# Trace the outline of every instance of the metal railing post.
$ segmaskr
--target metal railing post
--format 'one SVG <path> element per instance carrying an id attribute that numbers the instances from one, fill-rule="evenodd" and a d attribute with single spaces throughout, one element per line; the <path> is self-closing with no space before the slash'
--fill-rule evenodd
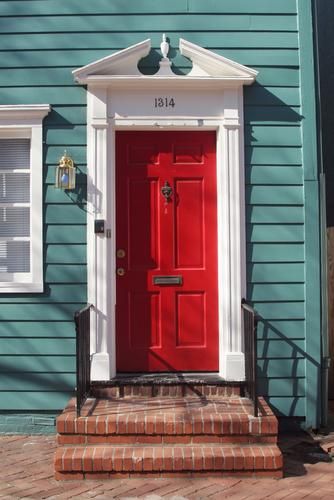
<path id="1" fill-rule="evenodd" d="M 82 408 L 89 394 L 91 381 L 90 380 L 90 313 L 91 305 L 89 304 L 82 309 L 74 313 L 74 317 L 76 332 L 76 400 L 77 416 L 80 416 Z"/>
<path id="2" fill-rule="evenodd" d="M 258 316 L 255 310 L 249 305 L 245 299 L 242 299 L 241 307 L 243 311 L 244 329 L 245 357 L 245 373 L 246 391 L 253 404 L 254 417 L 258 417 L 258 404 L 257 381 L 257 334 Z"/>

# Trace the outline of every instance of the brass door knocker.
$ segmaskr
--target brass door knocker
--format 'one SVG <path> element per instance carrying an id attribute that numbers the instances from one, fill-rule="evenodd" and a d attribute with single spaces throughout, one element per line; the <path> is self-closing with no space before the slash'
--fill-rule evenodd
<path id="1" fill-rule="evenodd" d="M 172 188 L 168 182 L 169 181 L 165 181 L 165 182 L 162 188 L 161 189 L 161 193 L 164 197 L 165 198 L 165 202 L 168 203 L 171 199 L 173 192 Z"/>

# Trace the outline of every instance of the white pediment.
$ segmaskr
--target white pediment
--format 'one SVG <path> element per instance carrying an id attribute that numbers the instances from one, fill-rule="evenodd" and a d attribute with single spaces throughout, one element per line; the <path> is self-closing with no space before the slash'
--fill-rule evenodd
<path id="1" fill-rule="evenodd" d="M 186 76 L 191 77 L 198 76 L 208 76 L 214 78 L 237 79 L 241 79 L 245 83 L 249 82 L 252 83 L 259 72 L 254 70 L 199 46 L 183 39 L 180 39 L 179 46 L 181 54 L 191 60 L 193 64 L 191 72 Z"/>
<path id="2" fill-rule="evenodd" d="M 143 75 L 138 68 L 138 62 L 149 54 L 151 47 L 151 39 L 146 40 L 91 63 L 72 72 L 74 77 L 79 84 L 109 85 L 134 83 L 139 84 L 152 82 L 156 85 L 160 82 L 178 82 L 182 85 L 190 81 L 207 84 L 213 83 L 234 86 L 242 84 L 251 84 L 255 79 L 258 73 L 254 70 L 181 38 L 179 44 L 180 53 L 192 61 L 192 70 L 186 75 L 178 75 L 173 72 L 171 62 L 167 56 L 169 47 L 164 34 L 161 49 L 163 56 L 160 62 L 160 68 L 155 75 Z"/>
<path id="3" fill-rule="evenodd" d="M 72 72 L 76 81 L 80 83 L 86 83 L 87 78 L 98 75 L 115 76 L 119 75 L 138 76 L 142 75 L 137 67 L 140 60 L 149 54 L 151 47 L 151 40 L 147 39 L 139 43 L 100 59 L 82 67 Z"/>

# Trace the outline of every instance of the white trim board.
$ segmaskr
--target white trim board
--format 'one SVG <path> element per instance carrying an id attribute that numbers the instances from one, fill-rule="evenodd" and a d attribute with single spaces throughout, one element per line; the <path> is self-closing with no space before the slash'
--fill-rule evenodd
<path id="1" fill-rule="evenodd" d="M 180 39 L 180 51 L 193 61 L 193 69 L 187 76 L 181 77 L 172 73 L 168 58 L 162 58 L 159 72 L 151 77 L 140 74 L 137 67 L 138 61 L 147 54 L 150 48 L 150 40 L 136 45 L 73 72 L 77 81 L 88 85 L 87 97 L 88 191 L 87 238 L 88 266 L 88 301 L 93 304 L 91 327 L 92 380 L 108 380 L 116 375 L 116 354 L 115 309 L 116 298 L 115 259 L 116 249 L 115 226 L 115 134 L 117 130 L 215 130 L 217 139 L 217 187 L 219 330 L 219 374 L 227 380 L 244 380 L 244 362 L 241 305 L 241 300 L 246 292 L 245 249 L 244 153 L 243 122 L 243 84 L 252 84 L 257 73 L 252 70 L 188 42 Z M 110 237 L 94 234 L 94 219 L 106 219 L 105 227 L 110 230 Z M 156 106 L 159 98 L 163 99 L 164 106 Z M 175 106 L 168 105 L 172 97 Z"/>

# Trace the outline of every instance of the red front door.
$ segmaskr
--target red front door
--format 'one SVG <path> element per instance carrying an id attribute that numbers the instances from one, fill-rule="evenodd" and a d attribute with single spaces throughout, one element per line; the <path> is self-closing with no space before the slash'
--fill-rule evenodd
<path id="1" fill-rule="evenodd" d="M 217 224 L 215 132 L 137 132 L 118 132 L 116 136 L 116 174 L 117 200 L 116 204 L 117 276 L 116 329 L 117 349 L 117 370 L 121 372 L 218 371 L 218 307 L 217 284 Z"/>

